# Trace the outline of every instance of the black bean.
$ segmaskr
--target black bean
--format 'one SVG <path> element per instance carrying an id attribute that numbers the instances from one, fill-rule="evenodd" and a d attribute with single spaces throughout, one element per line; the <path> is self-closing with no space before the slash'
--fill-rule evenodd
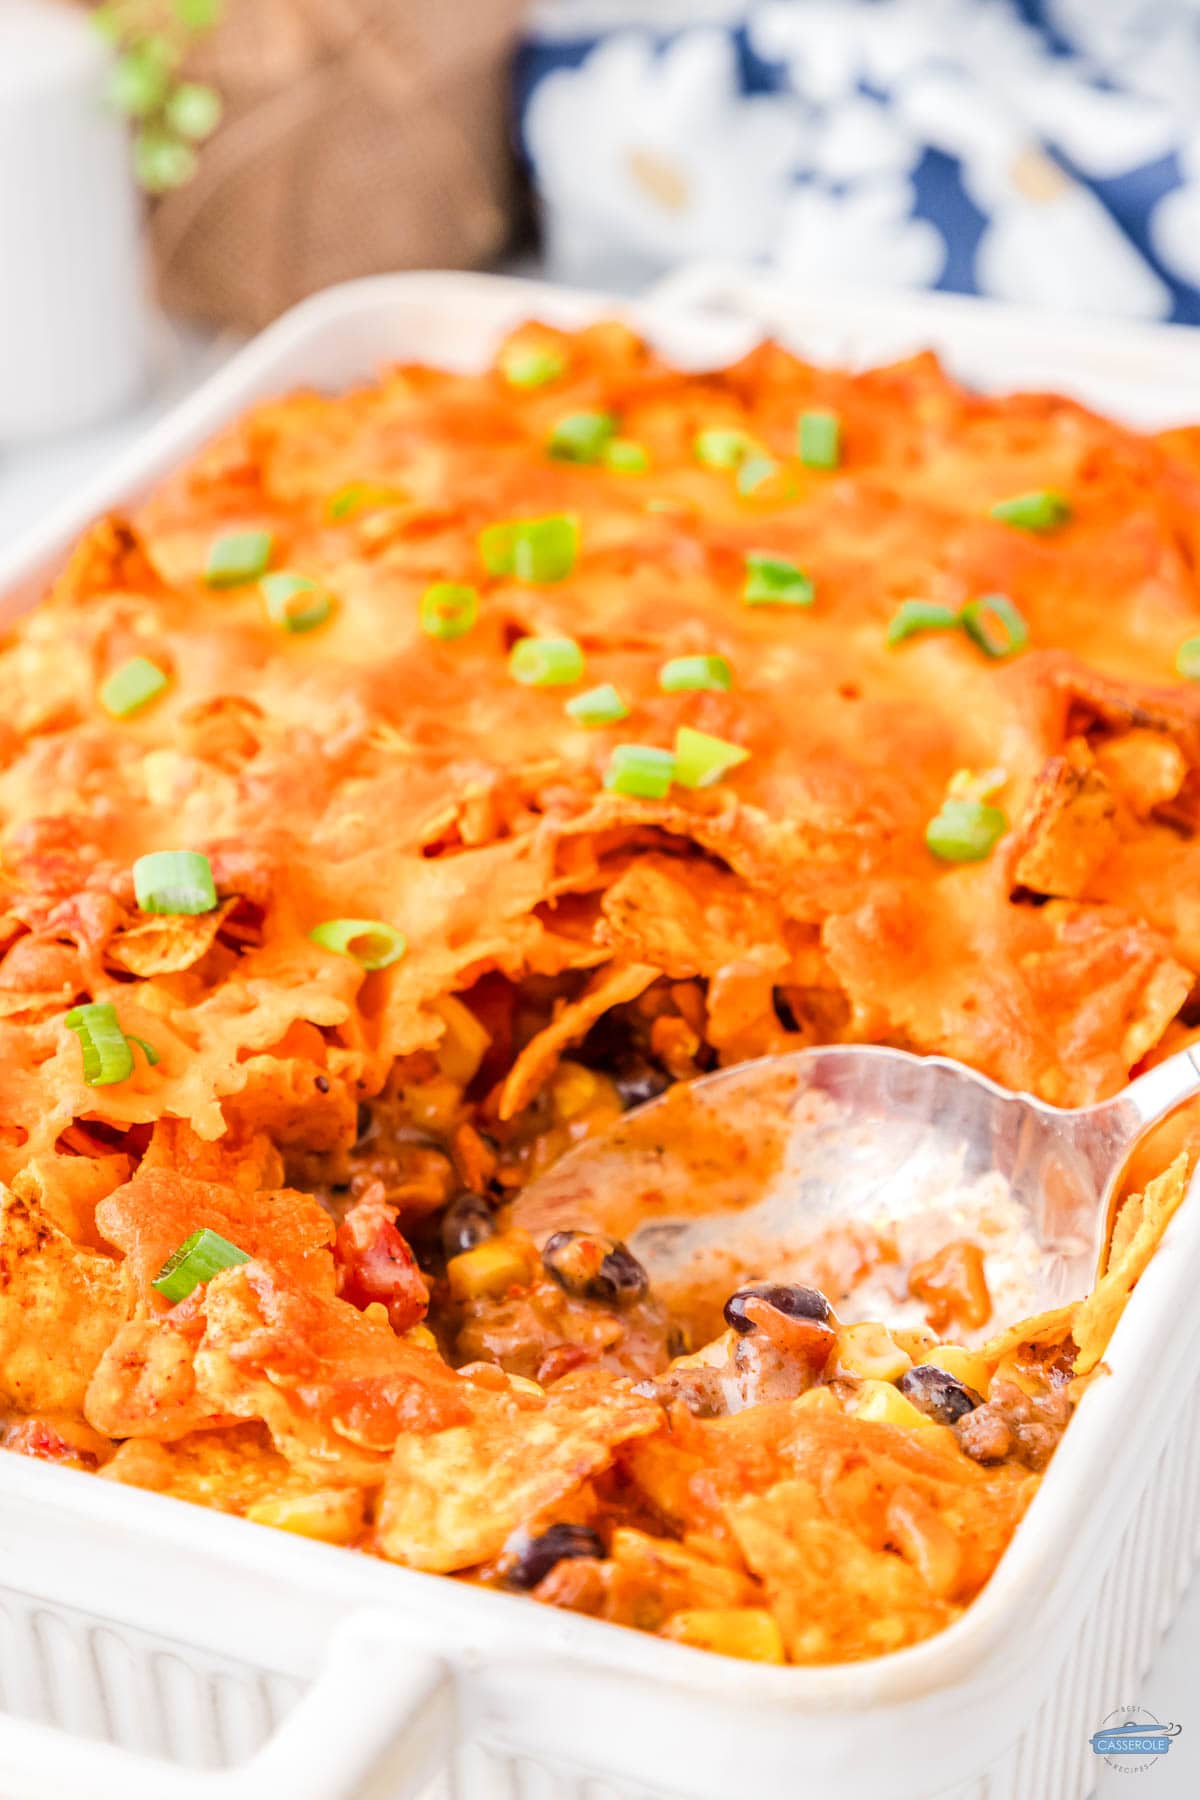
<path id="1" fill-rule="evenodd" d="M 898 1388 L 913 1405 L 941 1424 L 949 1426 L 984 1404 L 983 1396 L 950 1374 L 932 1365 L 917 1365 L 904 1373 L 897 1383 Z"/>
<path id="2" fill-rule="evenodd" d="M 329 1093 L 331 1084 L 326 1076 L 318 1074 L 315 1078 L 314 1084 L 318 1091 L 323 1094 Z"/>
<path id="3" fill-rule="evenodd" d="M 603 1559 L 606 1553 L 603 1541 L 592 1528 L 580 1524 L 560 1523 L 551 1526 L 539 1536 L 529 1539 L 521 1532 L 507 1546 L 517 1551 L 517 1560 L 505 1578 L 510 1585 L 523 1590 L 529 1590 L 537 1586 L 561 1560 L 577 1558 Z"/>
<path id="4" fill-rule="evenodd" d="M 474 1248 L 494 1235 L 495 1225 L 491 1209 L 482 1195 L 464 1189 L 449 1202 L 441 1218 L 441 1234 L 443 1249 L 448 1259 Z"/>
<path id="5" fill-rule="evenodd" d="M 625 1244 L 599 1234 L 568 1230 L 554 1233 L 546 1240 L 542 1253 L 542 1262 L 547 1273 L 572 1295 L 611 1304 L 629 1304 L 643 1297 L 650 1286 L 645 1270 Z"/>
<path id="6" fill-rule="evenodd" d="M 817 1289 L 800 1285 L 761 1283 L 748 1286 L 735 1292 L 724 1305 L 725 1321 L 743 1336 L 754 1330 L 754 1323 L 745 1310 L 745 1302 L 753 1297 L 790 1318 L 825 1323 L 830 1321 L 832 1310 L 826 1297 Z"/>
<path id="7" fill-rule="evenodd" d="M 606 1072 L 610 1075 L 624 1108 L 628 1110 L 648 1102 L 664 1092 L 671 1084 L 670 1076 L 647 1058 L 632 1052 L 625 1056 L 618 1058 Z"/>

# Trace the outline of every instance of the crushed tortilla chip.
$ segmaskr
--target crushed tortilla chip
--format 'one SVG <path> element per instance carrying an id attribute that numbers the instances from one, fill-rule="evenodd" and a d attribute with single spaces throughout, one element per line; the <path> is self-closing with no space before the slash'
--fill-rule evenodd
<path id="1" fill-rule="evenodd" d="M 1102 1358 L 1131 1291 L 1148 1265 L 1170 1220 L 1187 1195 L 1190 1158 L 1182 1152 L 1160 1176 L 1148 1184 L 1143 1194 L 1127 1200 L 1118 1221 L 1120 1236 L 1114 1233 L 1113 1250 L 1106 1272 L 1076 1311 L 1071 1331 L 1077 1348 L 1074 1366 L 1077 1375 L 1086 1375 Z"/>

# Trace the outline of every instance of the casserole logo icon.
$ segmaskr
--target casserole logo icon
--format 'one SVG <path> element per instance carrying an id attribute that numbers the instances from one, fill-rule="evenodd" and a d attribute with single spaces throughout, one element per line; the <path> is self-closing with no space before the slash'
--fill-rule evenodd
<path id="1" fill-rule="evenodd" d="M 1154 1766 L 1155 1760 L 1169 1751 L 1172 1739 L 1180 1734 L 1182 1727 L 1177 1723 L 1161 1723 L 1152 1713 L 1138 1706 L 1123 1706 L 1109 1714 L 1089 1740 L 1092 1751 L 1122 1773 L 1141 1771 Z"/>

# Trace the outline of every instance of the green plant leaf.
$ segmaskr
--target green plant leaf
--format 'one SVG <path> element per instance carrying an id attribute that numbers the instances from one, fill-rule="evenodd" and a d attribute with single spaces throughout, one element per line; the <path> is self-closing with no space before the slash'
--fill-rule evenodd
<path id="1" fill-rule="evenodd" d="M 223 10 L 223 0 L 174 0 L 173 10 L 177 18 L 188 30 L 199 33 L 211 29 L 220 21 Z"/>
<path id="2" fill-rule="evenodd" d="M 185 184 L 195 172 L 196 156 L 192 147 L 181 140 L 159 130 L 142 130 L 136 137 L 134 147 L 134 169 L 139 182 L 150 194 L 162 193 Z"/>
<path id="3" fill-rule="evenodd" d="M 149 38 L 135 45 L 120 56 L 114 67 L 109 86 L 109 99 L 118 110 L 136 119 L 147 118 L 161 107 L 170 86 L 171 63 L 170 52 L 161 39 Z"/>
<path id="4" fill-rule="evenodd" d="M 194 141 L 199 141 L 209 136 L 220 122 L 222 111 L 222 104 L 217 91 L 205 83 L 181 83 L 168 97 L 165 108 L 166 120 L 171 129 L 181 137 Z"/>

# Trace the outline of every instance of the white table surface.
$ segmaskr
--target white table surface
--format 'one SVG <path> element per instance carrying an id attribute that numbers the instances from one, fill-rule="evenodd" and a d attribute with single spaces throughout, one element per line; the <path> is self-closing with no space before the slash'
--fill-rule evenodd
<path id="1" fill-rule="evenodd" d="M 78 480 L 93 472 L 228 356 L 236 341 L 181 328 L 163 326 L 156 349 L 154 382 L 142 401 L 128 416 L 76 437 L 0 449 L 0 544 L 37 518 L 38 511 L 63 499 Z M 1146 1785 L 1135 1790 L 1150 1800 L 1196 1800 L 1200 1789 L 1200 1580 L 1194 1581 L 1173 1629 L 1163 1642 L 1137 1694 L 1111 1695 L 1109 1704 L 1137 1703 L 1164 1720 L 1180 1721 L 1184 1729 L 1166 1757 L 1142 1773 Z M 1130 1795 L 1130 1773 L 1102 1766 L 1094 1793 L 1101 1800 Z M 1063 1800 L 1057 1795 L 1028 1795 L 1019 1800 Z"/>

